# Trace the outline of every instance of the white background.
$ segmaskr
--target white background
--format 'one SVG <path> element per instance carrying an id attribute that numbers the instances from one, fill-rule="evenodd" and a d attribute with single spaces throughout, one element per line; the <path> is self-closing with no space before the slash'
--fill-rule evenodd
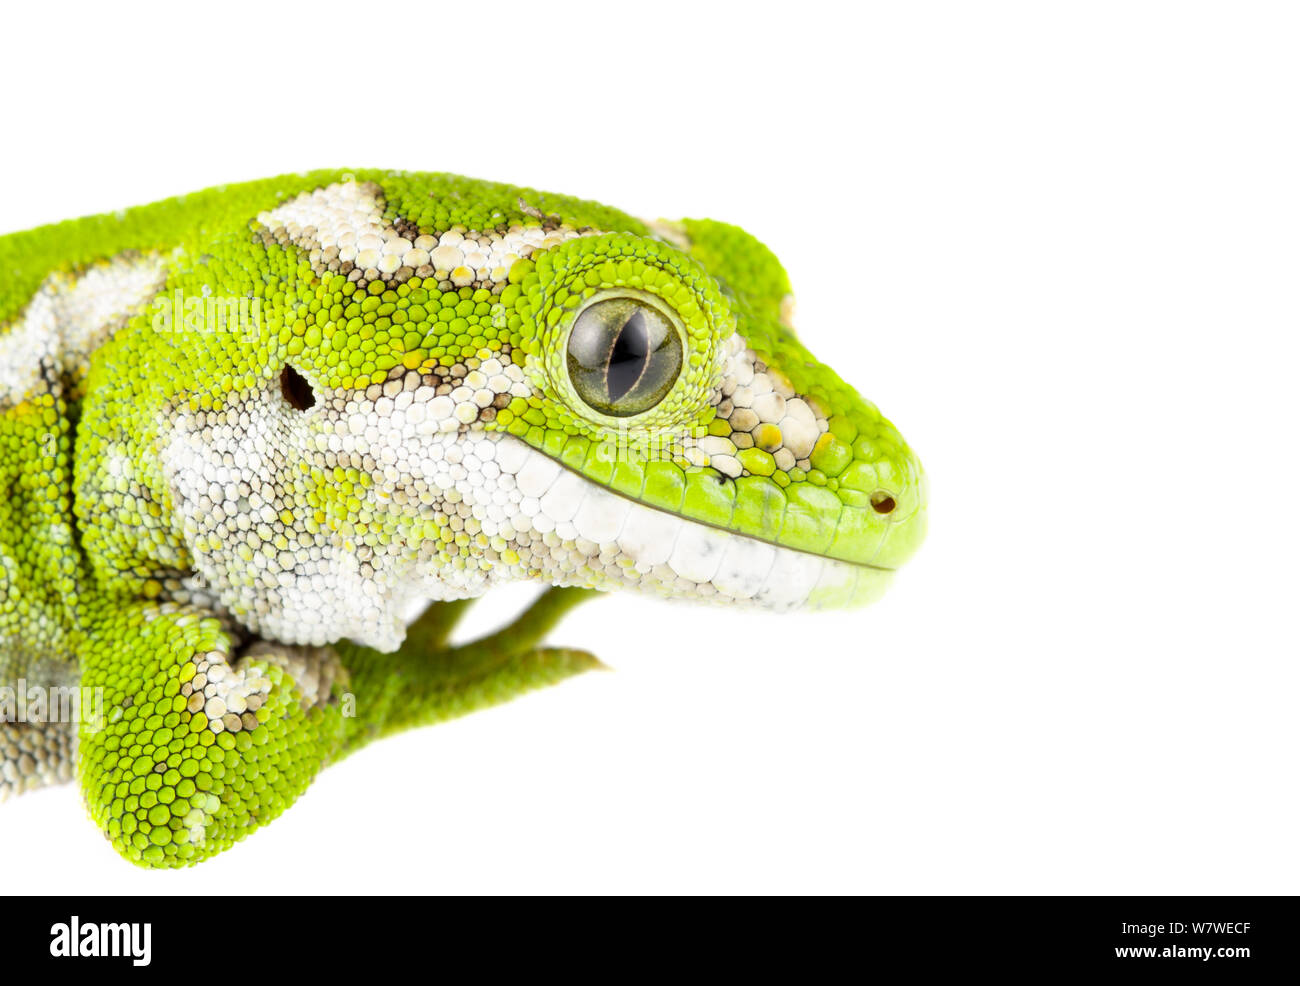
<path id="1" fill-rule="evenodd" d="M 187 872 L 150 874 L 120 862 L 85 817 L 74 788 L 45 791 L 0 805 L 0 879 L 9 890 L 221 894 L 266 891 L 831 891 L 913 893 L 1294 893 L 1300 889 L 1297 843 L 1297 273 L 1300 254 L 1297 22 L 1264 4 L 740 4 L 730 7 L 645 5 L 312 5 L 290 15 L 269 4 L 155 10 L 27 4 L 5 13 L 0 231 L 289 170 L 360 165 L 453 171 L 579 194 L 650 216 L 711 216 L 747 226 L 781 255 L 797 288 L 802 339 L 896 421 L 926 463 L 932 486 L 930 539 L 881 603 L 857 613 L 776 617 L 617 595 L 574 612 L 552 639 L 593 649 L 615 668 L 458 722 L 376 744 L 323 774 L 297 806 L 232 851 Z M 528 598 L 509 590 L 480 602 L 474 623 L 484 630 Z"/>

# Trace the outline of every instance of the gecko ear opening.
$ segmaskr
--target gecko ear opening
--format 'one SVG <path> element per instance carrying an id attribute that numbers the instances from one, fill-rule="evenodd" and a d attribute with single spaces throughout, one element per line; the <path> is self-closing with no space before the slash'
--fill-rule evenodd
<path id="1" fill-rule="evenodd" d="M 282 395 L 287 403 L 296 410 L 304 411 L 315 405 L 316 401 L 311 384 L 297 371 L 291 365 L 287 364 L 283 367 L 280 377 L 280 383 Z"/>

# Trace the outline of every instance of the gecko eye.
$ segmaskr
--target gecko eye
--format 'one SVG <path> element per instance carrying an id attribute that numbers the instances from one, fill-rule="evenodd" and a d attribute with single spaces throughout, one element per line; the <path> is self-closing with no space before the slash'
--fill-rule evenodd
<path id="1" fill-rule="evenodd" d="M 612 416 L 625 417 L 644 412 L 659 403 L 671 389 L 681 372 L 683 360 L 681 335 L 665 313 L 650 302 L 630 297 L 612 297 L 594 301 L 578 313 L 568 338 L 567 349 L 568 373 L 578 396 L 595 411 Z"/>

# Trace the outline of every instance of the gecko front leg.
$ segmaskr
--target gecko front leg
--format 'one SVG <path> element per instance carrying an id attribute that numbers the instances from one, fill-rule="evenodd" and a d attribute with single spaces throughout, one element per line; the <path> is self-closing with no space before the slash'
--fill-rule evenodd
<path id="1" fill-rule="evenodd" d="M 468 645 L 446 645 L 463 603 L 435 604 L 411 626 L 403 646 L 387 654 L 346 642 L 328 647 L 303 647 L 256 640 L 238 653 L 215 617 L 201 611 L 141 603 L 106 613 L 88 636 L 82 686 L 103 690 L 105 718 L 102 728 L 81 724 L 78 773 L 90 813 L 120 854 L 142 866 L 183 866 L 214 855 L 277 816 L 303 792 L 320 768 L 382 735 L 451 718 L 600 665 L 584 652 L 538 646 L 542 637 L 570 607 L 593 594 L 583 590 L 552 589 L 507 628 Z"/>

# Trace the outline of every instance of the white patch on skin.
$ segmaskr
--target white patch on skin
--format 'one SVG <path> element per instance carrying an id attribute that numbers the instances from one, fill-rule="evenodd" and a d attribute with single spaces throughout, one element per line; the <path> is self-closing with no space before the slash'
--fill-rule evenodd
<path id="1" fill-rule="evenodd" d="M 42 365 L 72 373 L 84 368 L 91 354 L 160 290 L 165 279 L 164 263 L 158 256 L 124 256 L 93 266 L 76 278 L 60 272 L 47 276 L 18 321 L 7 334 L 0 335 L 0 401 L 17 401 L 31 395 L 40 381 Z"/>
<path id="2" fill-rule="evenodd" d="M 264 211 L 258 215 L 258 221 L 273 231 L 283 230 L 296 245 L 309 250 L 334 246 L 349 253 L 346 259 L 354 260 L 360 251 L 374 245 L 381 248 L 385 242 L 383 212 L 378 186 L 371 183 L 357 182 L 342 182 L 297 196 L 273 210 Z"/>
<path id="3" fill-rule="evenodd" d="M 322 275 L 342 264 L 353 264 L 365 280 L 404 280 L 409 276 L 432 277 L 455 287 L 504 286 L 510 269 L 517 260 L 581 235 L 596 235 L 596 230 L 580 232 L 565 224 L 550 228 L 539 225 L 514 224 L 503 234 L 494 231 L 480 232 L 458 225 L 434 235 L 420 235 L 411 240 L 385 221 L 381 187 L 370 182 L 341 182 L 300 195 L 273 210 L 260 213 L 257 220 L 273 234 L 281 234 L 305 252 L 314 270 Z"/>
<path id="4" fill-rule="evenodd" d="M 749 348 L 745 339 L 737 332 L 725 343 L 723 365 L 719 386 L 718 417 L 728 422 L 733 430 L 730 437 L 711 436 L 699 444 L 704 455 L 698 464 L 707 464 L 734 478 L 745 473 L 735 455 L 739 449 L 757 447 L 773 455 L 776 468 L 787 471 L 796 466 L 805 470 L 811 468 L 809 459 L 818 439 L 830 429 L 827 417 L 813 401 L 795 392 L 789 380 L 776 369 L 768 366 Z"/>
<path id="5" fill-rule="evenodd" d="M 669 596 L 748 603 L 777 611 L 818 604 L 824 600 L 863 597 L 890 574 L 754 540 L 639 503 L 592 482 L 510 435 L 461 424 L 455 410 L 464 405 L 422 383 L 400 391 L 410 399 L 319 393 L 319 405 L 305 412 L 290 409 L 272 380 L 261 392 L 214 420 L 197 420 L 187 409 L 173 413 L 161 461 L 199 578 L 238 622 L 268 639 L 317 646 L 345 637 L 387 651 L 399 646 L 416 600 L 446 600 L 480 595 L 496 583 L 523 579 L 606 589 L 633 588 Z M 328 475 L 337 464 L 348 464 L 373 477 L 374 485 L 354 493 L 378 538 L 356 533 L 357 511 L 325 505 L 304 466 Z"/>
<path id="6" fill-rule="evenodd" d="M 713 579 L 714 583 L 722 594 L 738 600 L 754 599 L 764 587 L 775 562 L 778 547 L 751 538 L 735 537 L 728 544 L 718 570 Z"/>

